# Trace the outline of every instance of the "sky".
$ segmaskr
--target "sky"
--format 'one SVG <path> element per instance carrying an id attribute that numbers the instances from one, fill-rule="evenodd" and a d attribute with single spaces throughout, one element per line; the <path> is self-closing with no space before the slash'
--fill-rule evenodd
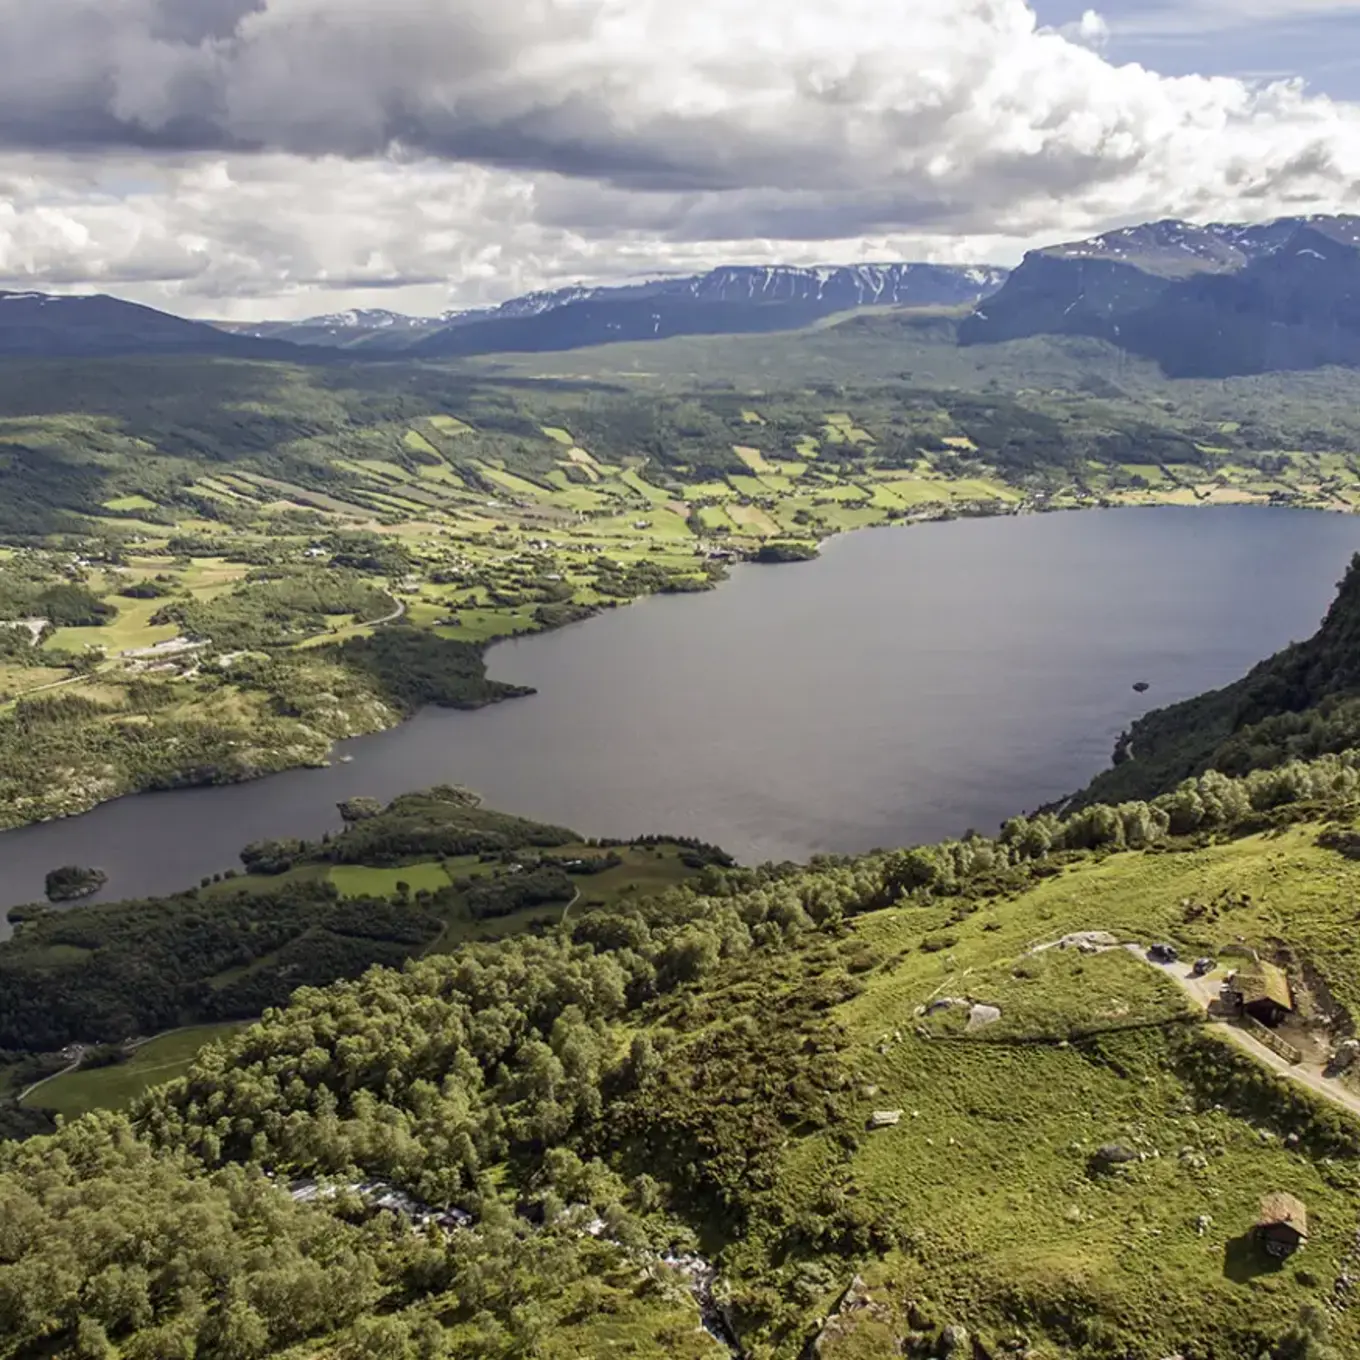
<path id="1" fill-rule="evenodd" d="M 1217 75 L 1252 81 L 1303 79 L 1311 90 L 1342 100 L 1360 101 L 1360 0 L 1160 0 L 1110 0 L 1098 10 L 1108 32 L 1102 50 L 1115 63 L 1136 62 L 1168 76 Z M 1077 23 L 1090 6 L 1077 0 L 1041 0 L 1036 9 L 1041 22 L 1058 27 Z"/>
<path id="2" fill-rule="evenodd" d="M 108 292 L 186 315 L 230 319 L 292 318 L 357 306 L 430 313 L 581 281 L 605 283 L 730 263 L 834 263 L 892 259 L 1014 263 L 1026 249 L 1147 219 L 1254 220 L 1302 212 L 1360 211 L 1360 0 L 1110 0 L 1098 10 L 1070 0 L 516 0 L 0 0 L 0 289 Z"/>

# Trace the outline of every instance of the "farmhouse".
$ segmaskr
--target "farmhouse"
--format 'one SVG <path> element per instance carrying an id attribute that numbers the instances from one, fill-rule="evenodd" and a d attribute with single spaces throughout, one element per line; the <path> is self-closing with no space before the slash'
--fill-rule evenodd
<path id="1" fill-rule="evenodd" d="M 1281 968 L 1267 962 L 1262 961 L 1249 964 L 1226 981 L 1222 990 L 1222 1000 L 1227 1008 L 1239 1014 L 1249 1015 L 1268 1026 L 1278 1026 L 1294 1009 L 1293 1000 L 1287 976 Z"/>
<path id="2" fill-rule="evenodd" d="M 1255 1235 L 1268 1254 L 1278 1258 L 1289 1257 L 1307 1242 L 1307 1211 L 1302 1202 L 1294 1196 L 1285 1192 L 1273 1192 L 1262 1197 Z"/>

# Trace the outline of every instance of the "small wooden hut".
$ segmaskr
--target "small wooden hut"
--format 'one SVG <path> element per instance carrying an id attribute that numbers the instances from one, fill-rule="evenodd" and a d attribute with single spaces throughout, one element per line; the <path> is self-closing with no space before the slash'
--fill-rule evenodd
<path id="1" fill-rule="evenodd" d="M 1269 1255 L 1279 1258 L 1288 1257 L 1305 1245 L 1308 1236 L 1306 1207 L 1298 1198 L 1286 1192 L 1276 1191 L 1263 1196 L 1255 1229 L 1257 1239 Z"/>
<path id="2" fill-rule="evenodd" d="M 1224 997 L 1238 1013 L 1249 1015 L 1271 1028 L 1279 1025 L 1294 1009 L 1293 1000 L 1287 976 L 1281 968 L 1264 960 L 1246 966 L 1224 985 Z"/>

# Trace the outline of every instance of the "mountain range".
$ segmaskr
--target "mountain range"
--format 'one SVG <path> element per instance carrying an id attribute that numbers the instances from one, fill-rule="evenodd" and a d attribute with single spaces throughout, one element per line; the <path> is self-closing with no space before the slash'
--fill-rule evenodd
<path id="1" fill-rule="evenodd" d="M 1003 284 L 1007 271 L 989 266 L 945 266 L 913 262 L 853 266 L 771 267 L 724 266 L 703 274 L 606 287 L 577 286 L 525 294 L 494 307 L 447 312 L 435 317 L 414 317 L 383 310 L 348 311 L 298 321 L 226 326 L 235 333 L 302 344 L 437 357 L 506 351 L 556 350 L 616 341 L 653 339 L 676 335 L 752 333 L 794 329 L 834 314 L 868 306 L 956 307 L 971 305 Z"/>
<path id="2" fill-rule="evenodd" d="M 1255 226 L 1159 221 L 1029 253 L 994 296 L 984 299 L 958 330 L 962 344 L 993 343 L 1044 334 L 1090 335 L 1157 362 L 1170 377 L 1213 377 L 1360 364 L 1360 216 L 1286 218 Z"/>
<path id="3" fill-rule="evenodd" d="M 941 309 L 941 343 L 977 346 L 1046 335 L 1092 337 L 1157 363 L 1171 377 L 1215 377 L 1360 364 L 1360 217 L 1290 217 L 1253 226 L 1162 220 L 1030 252 L 1013 272 L 994 267 L 900 263 L 823 267 L 726 266 L 701 274 L 609 287 L 572 287 L 523 295 L 490 307 L 419 318 L 377 308 L 349 311 L 292 322 L 212 323 L 190 321 L 106 296 L 61 298 L 34 292 L 0 293 L 0 354 L 70 355 L 185 350 L 260 358 L 321 358 L 340 350 L 353 357 L 437 359 L 492 353 L 549 351 L 687 335 L 751 334 L 795 330 L 860 308 Z"/>

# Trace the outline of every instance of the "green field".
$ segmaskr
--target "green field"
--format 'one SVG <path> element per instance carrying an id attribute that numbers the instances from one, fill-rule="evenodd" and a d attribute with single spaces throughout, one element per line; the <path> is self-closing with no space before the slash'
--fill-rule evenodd
<path id="1" fill-rule="evenodd" d="M 32 1092 L 24 1103 L 30 1107 L 49 1110 L 72 1119 L 95 1109 L 123 1110 L 146 1090 L 181 1076 L 205 1046 L 243 1029 L 246 1022 L 232 1022 L 223 1024 L 199 1026 L 167 1033 L 141 1045 L 127 1062 L 65 1074 L 51 1079 Z"/>
<path id="2" fill-rule="evenodd" d="M 682 851 L 674 845 L 664 844 L 656 846 L 628 846 L 617 851 L 625 862 L 620 866 L 578 879 L 582 908 L 617 905 L 621 901 L 663 892 L 694 877 L 696 871 L 686 866 L 680 858 Z M 547 858 L 569 859 L 600 853 L 585 845 L 569 845 L 552 851 Z"/>
<path id="3" fill-rule="evenodd" d="M 328 876 L 344 897 L 392 897 L 398 892 L 398 883 L 405 882 L 413 893 L 424 891 L 434 892 L 449 885 L 449 876 L 442 864 L 431 862 L 392 869 L 345 865 L 331 868 Z"/>

